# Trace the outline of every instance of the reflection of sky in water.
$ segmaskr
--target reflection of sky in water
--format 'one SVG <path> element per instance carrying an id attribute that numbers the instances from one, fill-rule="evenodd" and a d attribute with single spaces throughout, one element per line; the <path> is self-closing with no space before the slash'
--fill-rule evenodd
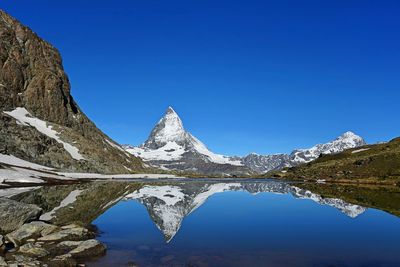
<path id="1" fill-rule="evenodd" d="M 184 263 L 189 263 L 195 266 L 327 266 L 352 266 L 362 264 L 366 266 L 378 266 L 383 262 L 389 266 L 400 266 L 399 244 L 400 236 L 400 222 L 399 218 L 381 211 L 369 209 L 354 220 L 332 207 L 318 204 L 310 200 L 299 200 L 288 194 L 262 193 L 255 196 L 245 192 L 225 192 L 213 195 L 198 209 L 185 218 L 179 231 L 172 241 L 167 245 L 162 234 L 152 221 L 145 207 L 136 200 L 123 201 L 113 207 L 94 222 L 103 233 L 100 238 L 109 248 L 106 256 L 98 261 L 98 265 L 106 265 L 111 263 L 117 266 L 123 265 L 132 260 L 143 266 L 180 266 Z"/>

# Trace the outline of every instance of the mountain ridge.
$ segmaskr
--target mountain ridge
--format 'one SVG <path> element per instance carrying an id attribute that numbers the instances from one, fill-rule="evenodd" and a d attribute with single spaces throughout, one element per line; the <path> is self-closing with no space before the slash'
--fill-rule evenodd
<path id="1" fill-rule="evenodd" d="M 148 138 L 144 143 L 137 147 L 129 145 L 123 146 L 128 152 L 136 156 L 140 157 L 146 162 L 154 166 L 167 170 L 190 171 L 208 174 L 212 173 L 216 174 L 231 175 L 248 175 L 254 173 L 265 173 L 274 170 L 295 166 L 315 160 L 322 154 L 329 154 L 341 152 L 347 149 L 365 145 L 364 139 L 350 131 L 346 132 L 330 142 L 322 144 L 318 144 L 308 149 L 298 149 L 294 150 L 289 154 L 283 154 L 261 155 L 252 153 L 243 157 L 235 156 L 226 156 L 213 153 L 199 140 L 184 128 L 183 123 L 176 111 L 170 105 L 165 113 L 152 130 Z M 212 169 L 207 169 L 204 165 L 213 165 Z"/>
<path id="2" fill-rule="evenodd" d="M 109 173 L 117 173 L 143 171 L 143 166 L 141 160 L 127 153 L 115 142 L 101 131 L 82 111 L 71 95 L 71 88 L 68 77 L 63 69 L 61 56 L 58 50 L 49 43 L 41 39 L 38 35 L 2 10 L 0 10 L 0 153 L 4 154 L 13 155 L 28 161 L 66 171 L 75 171 Z"/>

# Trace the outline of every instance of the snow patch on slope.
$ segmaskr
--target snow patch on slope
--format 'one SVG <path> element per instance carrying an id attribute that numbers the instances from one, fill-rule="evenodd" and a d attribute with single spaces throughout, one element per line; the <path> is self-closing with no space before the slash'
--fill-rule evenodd
<path id="1" fill-rule="evenodd" d="M 61 140 L 58 132 L 52 129 L 52 126 L 48 126 L 46 121 L 41 120 L 32 116 L 25 108 L 18 107 L 15 110 L 7 112 L 5 110 L 4 113 L 16 119 L 18 123 L 24 126 L 31 126 L 35 128 L 40 132 L 45 135 L 51 138 L 56 140 L 57 142 L 62 144 L 65 150 L 70 154 L 73 159 L 78 160 L 84 160 L 85 158 L 79 153 L 79 149 L 72 145 L 68 143 Z"/>
<path id="2" fill-rule="evenodd" d="M 0 154 L 0 163 L 4 163 L 10 165 L 11 165 L 28 168 L 43 170 L 53 170 L 53 169 L 48 167 L 33 163 L 23 160 L 12 155 L 10 155 Z"/>

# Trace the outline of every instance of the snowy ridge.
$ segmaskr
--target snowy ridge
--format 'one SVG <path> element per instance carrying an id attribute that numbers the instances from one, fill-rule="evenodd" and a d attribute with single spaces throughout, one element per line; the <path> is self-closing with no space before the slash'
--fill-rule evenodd
<path id="1" fill-rule="evenodd" d="M 366 144 L 364 139 L 350 131 L 343 134 L 331 142 L 316 145 L 308 149 L 298 149 L 289 154 L 260 155 L 252 153 L 244 157 L 232 157 L 216 154 L 210 151 L 201 141 L 185 130 L 182 121 L 173 108 L 169 107 L 164 116 L 159 121 L 152 131 L 145 143 L 138 147 L 130 146 L 125 146 L 124 149 L 135 156 L 140 157 L 151 165 L 166 170 L 182 170 L 200 172 L 208 170 L 204 163 L 222 164 L 220 168 L 213 168 L 216 172 L 227 175 L 234 174 L 265 173 L 274 170 L 279 170 L 283 168 L 296 166 L 317 159 L 320 155 L 338 153 L 351 148 L 355 148 Z M 222 168 L 222 165 L 228 165 L 241 168 Z"/>
<path id="2" fill-rule="evenodd" d="M 366 143 L 363 138 L 357 135 L 352 132 L 348 131 L 335 139 L 336 140 L 323 144 L 318 144 L 311 148 L 307 149 L 301 149 L 293 151 L 290 156 L 291 161 L 295 163 L 306 163 L 316 159 L 322 154 L 333 154 L 338 153 L 351 148 L 354 148 L 365 145 Z"/>
<path id="3" fill-rule="evenodd" d="M 78 160 L 84 160 L 85 158 L 79 153 L 79 149 L 72 145 L 68 143 L 61 140 L 58 132 L 52 129 L 52 126 L 48 126 L 46 121 L 41 120 L 32 116 L 25 108 L 19 107 L 14 110 L 8 112 L 4 111 L 4 113 L 16 119 L 18 124 L 25 126 L 30 126 L 36 128 L 38 131 L 62 144 L 65 150 L 70 154 L 73 159 Z"/>
<path id="4" fill-rule="evenodd" d="M 289 154 L 260 155 L 253 153 L 248 155 L 248 156 L 241 158 L 242 163 L 249 168 L 255 171 L 265 173 L 274 170 L 278 170 L 287 167 L 291 167 L 310 162 L 316 159 L 323 154 L 333 154 L 345 151 L 345 150 L 362 146 L 366 144 L 365 140 L 352 132 L 348 131 L 330 142 L 323 144 L 318 144 L 308 149 L 298 149 Z M 364 149 L 360 149 L 359 152 L 364 151 Z"/>

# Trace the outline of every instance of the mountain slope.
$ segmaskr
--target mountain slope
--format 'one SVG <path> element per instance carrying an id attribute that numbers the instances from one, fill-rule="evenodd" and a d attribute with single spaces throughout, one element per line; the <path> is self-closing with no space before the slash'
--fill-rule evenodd
<path id="1" fill-rule="evenodd" d="M 103 133 L 89 120 L 76 103 L 70 93 L 70 86 L 68 78 L 63 69 L 61 56 L 53 46 L 44 41 L 28 28 L 4 12 L 0 10 L 0 153 L 13 155 L 26 160 L 40 164 L 69 171 L 86 171 L 108 173 L 134 172 L 143 168 L 141 160 L 130 155 Z"/>
<path id="2" fill-rule="evenodd" d="M 262 173 L 268 172 L 274 170 L 278 170 L 287 167 L 292 167 L 313 161 L 322 155 L 339 153 L 348 149 L 355 148 L 366 144 L 363 138 L 351 132 L 346 132 L 332 141 L 324 144 L 318 144 L 308 149 L 298 149 L 289 154 L 260 155 L 254 153 L 242 158 L 241 161 L 244 165 L 257 172 Z"/>
<path id="3" fill-rule="evenodd" d="M 328 181 L 347 182 L 374 183 L 388 183 L 393 184 L 400 183 L 400 138 L 396 138 L 389 142 L 382 144 L 370 145 L 345 151 L 337 154 L 329 155 L 325 155 L 312 162 L 289 169 L 286 173 L 276 172 L 274 176 L 290 179 L 314 180 L 323 179 Z"/>
<path id="4" fill-rule="evenodd" d="M 140 147 L 125 146 L 126 151 L 136 156 L 140 157 L 145 161 L 150 163 L 151 165 L 170 170 L 191 171 L 204 174 L 219 174 L 223 173 L 240 175 L 241 174 L 250 173 L 250 171 L 239 161 L 229 157 L 213 153 L 200 141 L 184 129 L 182 121 L 172 107 L 169 107 L 164 115 L 153 129 L 148 139 Z"/>

